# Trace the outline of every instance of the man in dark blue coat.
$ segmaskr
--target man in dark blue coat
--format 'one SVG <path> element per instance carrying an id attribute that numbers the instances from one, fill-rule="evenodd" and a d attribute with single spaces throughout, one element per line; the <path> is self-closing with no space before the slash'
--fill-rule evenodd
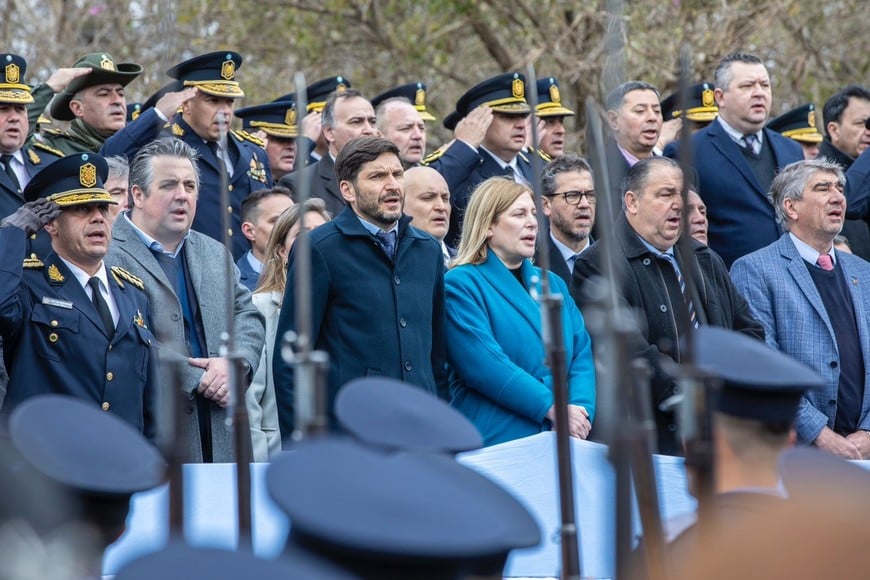
<path id="1" fill-rule="evenodd" d="M 473 191 L 482 181 L 495 176 L 504 176 L 529 186 L 533 182 L 531 164 L 523 151 L 526 139 L 526 122 L 531 110 L 525 96 L 525 77 L 518 73 L 505 73 L 482 82 L 468 90 L 457 102 L 456 111 L 460 123 L 467 117 L 475 117 L 485 128 L 485 134 L 478 146 L 469 143 L 459 136 L 459 125 L 457 125 L 457 140 L 440 154 L 427 157 L 427 164 L 443 175 L 450 189 L 452 210 L 450 229 L 446 241 L 449 246 L 456 246 L 460 235 L 464 212 Z M 492 112 L 485 116 L 479 111 L 487 108 Z"/>
<path id="2" fill-rule="evenodd" d="M 383 138 L 360 137 L 349 142 L 336 159 L 336 176 L 341 191 L 349 205 L 334 220 L 311 232 L 311 343 L 314 348 L 327 352 L 330 358 L 327 401 L 330 414 L 339 388 L 352 379 L 373 375 L 389 376 L 417 386 L 431 393 L 446 394 L 444 319 L 443 259 L 440 245 L 433 237 L 409 225 L 410 218 L 403 215 L 403 171 L 396 146 Z M 294 429 L 294 373 L 291 366 L 280 357 L 274 357 L 273 366 L 281 432 L 287 438 Z M 295 296 L 297 243 L 289 259 L 287 285 L 276 333 L 276 352 L 280 352 L 285 332 L 296 329 Z"/>
<path id="3" fill-rule="evenodd" d="M 723 57 L 716 69 L 714 94 L 719 110 L 718 119 L 692 137 L 692 157 L 699 179 L 699 193 L 707 207 L 709 222 L 709 246 L 722 257 L 728 267 L 739 257 L 766 246 L 778 239 L 783 232 L 776 221 L 774 209 L 768 197 L 769 187 L 775 174 L 788 164 L 804 159 L 802 149 L 797 143 L 765 127 L 772 104 L 771 82 L 765 66 L 757 56 L 741 53 L 733 53 Z M 677 142 L 666 147 L 665 155 L 674 158 L 678 156 Z"/>
<path id="4" fill-rule="evenodd" d="M 31 180 L 24 192 L 26 200 L 46 199 L 25 205 L 2 223 L 0 236 L 0 323 L 10 380 L 3 408 L 4 413 L 37 394 L 54 393 L 70 395 L 116 414 L 152 440 L 155 435 L 154 409 L 156 341 L 150 329 L 150 312 L 142 280 L 119 267 L 107 268 L 103 261 L 111 240 L 108 206 L 116 203 L 102 186 L 109 169 L 104 159 L 89 152 L 61 158 Z M 51 239 L 53 251 L 42 261 L 33 256 L 26 258 L 27 237 L 44 226 Z"/>

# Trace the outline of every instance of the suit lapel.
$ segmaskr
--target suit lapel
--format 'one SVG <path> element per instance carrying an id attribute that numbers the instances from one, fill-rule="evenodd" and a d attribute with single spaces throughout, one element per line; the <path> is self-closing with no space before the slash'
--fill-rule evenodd
<path id="1" fill-rule="evenodd" d="M 56 291 L 58 295 L 69 302 L 96 327 L 105 335 L 105 329 L 97 311 L 84 289 L 72 273 L 58 256 L 52 253 L 45 261 L 45 265 L 49 278 L 49 283 Z M 53 279 L 52 272 L 54 268 L 62 276 L 62 280 Z"/>
<path id="2" fill-rule="evenodd" d="M 870 355 L 870 303 L 867 302 L 868 292 L 862 288 L 862 284 L 867 284 L 869 280 L 861 280 L 853 273 L 849 259 L 842 259 L 843 254 L 835 250 L 837 259 L 841 266 L 851 295 L 858 330 L 861 349 L 865 359 L 865 367 L 870 361 L 867 360 Z M 866 397 L 870 397 L 870 389 L 867 389 Z"/>
<path id="3" fill-rule="evenodd" d="M 136 233 L 127 222 L 123 215 L 118 215 L 113 230 L 113 237 L 126 252 L 141 265 L 142 271 L 147 273 L 163 286 L 165 290 L 174 295 L 174 288 L 149 248 L 141 241 Z"/>
<path id="4" fill-rule="evenodd" d="M 708 133 L 712 144 L 741 174 L 744 178 L 759 194 L 764 195 L 761 186 L 751 168 L 737 145 L 725 131 L 719 122 L 714 122 L 710 125 Z"/>
<path id="5" fill-rule="evenodd" d="M 787 269 L 795 281 L 798 287 L 816 311 L 824 323 L 831 337 L 835 341 L 835 335 L 829 318 L 823 302 L 819 293 L 808 271 L 803 259 L 798 252 L 787 233 L 776 243 L 779 244 L 784 258 L 789 261 Z"/>
<path id="6" fill-rule="evenodd" d="M 116 341 L 124 335 L 129 332 L 134 319 L 143 314 L 140 312 L 133 312 L 133 305 L 132 301 L 126 299 L 125 289 L 122 289 L 119 283 L 114 277 L 110 270 L 108 272 L 109 286 L 119 314 L 118 322 L 116 326 L 114 337 L 112 343 Z"/>
<path id="7" fill-rule="evenodd" d="M 317 163 L 317 175 L 319 179 L 323 180 L 324 188 L 327 192 L 335 198 L 340 201 L 341 205 L 347 205 L 339 190 L 334 171 L 334 162 L 327 152 L 324 157 Z"/>

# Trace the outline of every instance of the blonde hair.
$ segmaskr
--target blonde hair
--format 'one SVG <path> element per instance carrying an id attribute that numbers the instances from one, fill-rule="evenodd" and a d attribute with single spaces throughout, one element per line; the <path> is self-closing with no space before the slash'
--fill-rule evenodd
<path id="1" fill-rule="evenodd" d="M 331 220 L 331 215 L 326 209 L 325 202 L 318 198 L 310 198 L 303 204 L 296 204 L 283 211 L 274 224 L 265 253 L 265 262 L 255 293 L 274 291 L 283 292 L 285 288 L 287 276 L 287 261 L 278 253 L 285 239 L 295 224 L 301 219 L 304 225 L 304 215 L 312 212 L 320 214 L 326 222 Z"/>
<path id="2" fill-rule="evenodd" d="M 531 194 L 530 190 L 525 186 L 505 177 L 493 177 L 484 181 L 473 191 L 468 205 L 465 212 L 460 241 L 457 254 L 450 267 L 466 264 L 481 264 L 487 259 L 488 245 L 488 231 L 501 214 L 508 210 L 519 197 L 524 194 Z"/>

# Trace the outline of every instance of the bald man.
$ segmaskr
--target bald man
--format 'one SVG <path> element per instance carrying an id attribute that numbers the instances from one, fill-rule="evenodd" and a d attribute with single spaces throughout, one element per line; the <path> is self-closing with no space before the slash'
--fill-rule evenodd
<path id="1" fill-rule="evenodd" d="M 404 188 L 405 192 L 404 213 L 412 218 L 412 225 L 432 235 L 441 243 L 446 262 L 455 255 L 455 250 L 447 246 L 444 241 L 449 227 L 451 210 L 449 188 L 444 178 L 435 170 L 429 167 L 419 166 L 408 169 L 404 175 Z"/>

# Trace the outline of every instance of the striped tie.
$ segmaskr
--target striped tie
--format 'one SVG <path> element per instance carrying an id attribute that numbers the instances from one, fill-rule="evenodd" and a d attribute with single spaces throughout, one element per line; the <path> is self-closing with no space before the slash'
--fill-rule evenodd
<path id="1" fill-rule="evenodd" d="M 693 303 L 686 293 L 686 284 L 679 268 L 678 268 L 674 258 L 671 254 L 661 254 L 660 257 L 668 261 L 674 269 L 680 288 L 684 300 L 687 305 L 689 317 L 692 325 L 695 329 L 699 328 L 699 324 Z"/>

